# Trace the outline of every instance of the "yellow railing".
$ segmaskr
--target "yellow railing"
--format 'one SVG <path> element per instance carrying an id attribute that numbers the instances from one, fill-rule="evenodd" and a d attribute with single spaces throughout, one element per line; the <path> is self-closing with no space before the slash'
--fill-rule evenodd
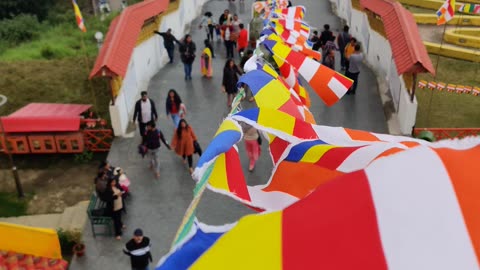
<path id="1" fill-rule="evenodd" d="M 443 44 L 441 47 L 440 44 L 425 41 L 423 42 L 426 47 L 428 52 L 434 54 L 452 58 L 474 62 L 480 62 L 480 54 L 478 51 L 471 49 L 465 49 Z"/>

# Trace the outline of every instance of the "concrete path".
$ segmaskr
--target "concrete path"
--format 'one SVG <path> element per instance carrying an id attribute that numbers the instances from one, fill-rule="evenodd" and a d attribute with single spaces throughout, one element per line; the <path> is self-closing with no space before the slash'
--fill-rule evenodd
<path id="1" fill-rule="evenodd" d="M 167 252 L 186 209 L 192 198 L 193 182 L 186 167 L 177 156 L 162 146 L 161 153 L 161 179 L 155 180 L 146 160 L 142 160 L 137 153 L 137 145 L 141 141 L 137 133 L 135 138 L 116 138 L 108 157 L 112 164 L 123 167 L 131 179 L 133 196 L 128 202 L 127 213 L 123 220 L 127 227 L 123 240 L 119 242 L 112 237 L 98 237 L 94 240 L 89 226 L 85 226 L 84 237 L 87 248 L 86 256 L 73 261 L 70 269 L 129 269 L 129 257 L 122 255 L 122 247 L 130 238 L 134 229 L 140 226 L 151 239 L 154 264 Z M 193 81 L 184 81 L 183 66 L 179 61 L 178 52 L 174 64 L 166 66 L 152 80 L 149 87 L 149 94 L 157 103 L 162 117 L 159 121 L 159 125 L 170 141 L 173 133 L 173 125 L 171 120 L 165 117 L 164 106 L 167 91 L 172 87 L 178 91 L 189 111 L 187 118 L 196 133 L 203 148 L 208 145 L 223 118 L 227 113 L 226 98 L 220 91 L 223 66 L 225 62 L 225 50 L 219 41 L 215 43 L 214 78 L 210 80 L 201 78 L 198 57 L 194 64 Z M 373 73 L 364 67 L 361 72 L 357 96 L 348 96 L 329 109 L 311 91 L 312 101 L 312 111 L 320 124 L 361 129 L 378 132 L 387 132 L 386 122 Z M 208 224 L 219 225 L 230 223 L 251 212 L 248 208 L 224 196 L 207 191 L 200 204 L 197 215 L 200 221 Z M 325 23 L 331 24 L 334 30 L 340 29 L 340 20 L 333 15 L 328 1 L 308 0 L 298 0 L 293 3 L 307 6 L 307 22 L 319 28 Z M 218 17 L 224 9 L 228 8 L 245 22 L 250 21 L 250 9 L 252 0 L 245 0 L 245 5 L 237 2 L 230 4 L 224 0 L 215 0 L 206 4 L 202 13 L 208 10 Z M 243 145 L 238 145 L 249 184 L 258 184 L 266 182 L 271 171 L 271 164 L 264 144 L 263 154 L 254 172 L 249 174 L 247 170 L 247 163 Z M 197 28 L 199 20 L 193 21 L 192 34 L 199 50 L 203 48 L 204 31 Z M 195 156 L 194 163 L 199 158 Z"/>

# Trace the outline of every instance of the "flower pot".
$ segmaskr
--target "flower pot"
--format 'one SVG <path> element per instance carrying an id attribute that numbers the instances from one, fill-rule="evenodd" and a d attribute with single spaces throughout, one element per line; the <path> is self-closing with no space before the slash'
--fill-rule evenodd
<path id="1" fill-rule="evenodd" d="M 76 256 L 81 257 L 83 256 L 85 252 L 85 248 L 86 248 L 84 244 L 75 244 L 73 247 L 73 252 Z"/>

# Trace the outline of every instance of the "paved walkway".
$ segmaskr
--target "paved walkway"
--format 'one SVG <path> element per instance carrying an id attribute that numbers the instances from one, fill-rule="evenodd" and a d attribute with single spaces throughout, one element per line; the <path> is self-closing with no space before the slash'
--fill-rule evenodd
<path id="1" fill-rule="evenodd" d="M 110 163 L 124 168 L 132 181 L 131 189 L 134 195 L 128 202 L 128 214 L 124 216 L 124 223 L 128 226 L 123 240 L 119 242 L 112 237 L 92 237 L 90 226 L 86 226 L 84 233 L 87 249 L 86 256 L 72 262 L 71 269 L 129 269 L 129 258 L 123 255 L 121 250 L 124 244 L 130 237 L 135 228 L 141 227 L 151 239 L 154 264 L 167 252 L 186 209 L 192 198 L 193 182 L 185 166 L 178 157 L 163 147 L 161 151 L 161 178 L 157 181 L 148 167 L 147 160 L 142 160 L 137 153 L 137 146 L 140 140 L 137 133 L 135 138 L 116 138 L 109 155 Z M 149 88 L 149 94 L 157 103 L 162 117 L 159 121 L 159 125 L 170 141 L 173 133 L 173 125 L 171 120 L 164 117 L 164 103 L 167 91 L 172 87 L 178 91 L 189 111 L 187 119 L 194 129 L 203 148 L 207 146 L 227 112 L 226 98 L 220 91 L 222 71 L 225 60 L 225 50 L 220 42 L 215 44 L 214 78 L 210 80 L 201 78 L 198 57 L 194 64 L 193 81 L 184 81 L 183 68 L 177 53 L 175 63 L 164 68 L 152 79 Z M 387 132 L 386 122 L 373 73 L 364 67 L 361 72 L 357 96 L 347 96 L 331 108 L 327 108 L 312 92 L 312 111 L 320 124 L 361 129 L 378 132 Z M 197 216 L 203 222 L 214 225 L 219 225 L 236 221 L 242 216 L 252 212 L 248 208 L 224 196 L 207 191 L 200 204 Z M 307 6 L 307 21 L 318 28 L 325 23 L 331 24 L 334 31 L 340 28 L 340 20 L 331 13 L 329 1 L 307 0 L 297 0 L 293 3 Z M 202 13 L 209 9 L 217 18 L 226 7 L 238 14 L 244 22 L 250 21 L 250 9 L 252 0 L 245 0 L 245 4 L 236 3 L 230 4 L 225 0 L 215 0 L 206 4 Z M 265 153 L 261 158 L 254 172 L 247 175 L 249 184 L 260 184 L 266 181 L 271 171 L 271 164 L 268 157 Z M 192 23 L 192 34 L 199 50 L 203 47 L 204 31 L 197 28 L 198 19 Z M 249 166 L 242 145 L 238 145 L 245 169 Z M 262 152 L 267 153 L 266 144 Z M 199 159 L 195 156 L 194 163 Z"/>

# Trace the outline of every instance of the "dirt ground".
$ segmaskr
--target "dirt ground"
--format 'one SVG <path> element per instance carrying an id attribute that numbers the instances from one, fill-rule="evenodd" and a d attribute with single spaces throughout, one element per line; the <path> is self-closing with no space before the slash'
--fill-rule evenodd
<path id="1" fill-rule="evenodd" d="M 25 193 L 30 200 L 28 206 L 28 214 L 62 213 L 66 207 L 72 206 L 83 200 L 88 200 L 93 188 L 93 181 L 100 161 L 106 158 L 105 154 L 95 155 L 93 160 L 85 164 L 81 164 L 74 161 L 74 155 L 49 155 L 39 156 L 35 155 L 25 156 L 15 156 L 14 160 L 19 172 L 19 176 Z M 9 163 L 5 156 L 0 156 L 0 192 L 16 192 L 15 184 L 11 170 L 7 167 Z"/>

